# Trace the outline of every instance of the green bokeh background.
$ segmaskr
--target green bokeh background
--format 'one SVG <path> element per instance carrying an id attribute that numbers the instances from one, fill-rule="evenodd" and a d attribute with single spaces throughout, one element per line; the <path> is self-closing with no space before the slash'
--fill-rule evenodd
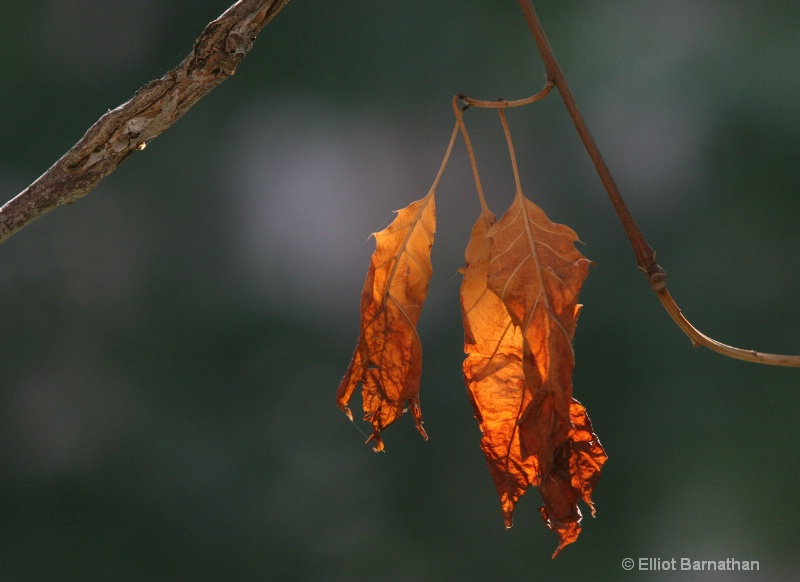
<path id="1" fill-rule="evenodd" d="M 457 146 L 437 196 L 438 232 L 433 252 L 434 276 L 419 328 L 425 351 L 421 396 L 429 442 L 423 442 L 407 418 L 385 433 L 387 454 L 375 455 L 334 404 L 334 394 L 357 339 L 359 296 L 373 243 L 367 236 L 390 222 L 393 211 L 426 194 L 439 166 L 453 123 L 449 100 L 458 91 L 487 99 L 523 97 L 540 89 L 544 72 L 516 2 L 293 0 L 264 31 L 236 74 L 84 199 L 34 222 L 0 247 L 0 580 L 567 580 L 692 579 L 692 575 L 621 570 L 623 557 L 760 560 L 760 575 L 695 575 L 693 579 L 796 580 L 800 564 L 795 494 L 800 473 L 800 372 L 733 361 L 692 347 L 651 294 L 558 97 L 509 113 L 526 193 L 556 220 L 573 226 L 585 244 L 580 250 L 596 263 L 581 295 L 585 306 L 576 335 L 575 396 L 585 404 L 610 458 L 595 493 L 598 517 L 585 519 L 580 540 L 551 562 L 557 538 L 540 521 L 536 490 L 521 499 L 513 529 L 505 531 L 461 378 L 462 341 L 457 272 L 478 207 L 463 145 Z M 670 290 L 691 321 L 723 342 L 769 351 L 800 353 L 800 228 L 800 4 L 792 1 L 561 1 L 535 3 L 576 98 L 635 216 L 669 275 Z M 6 200 L 23 189 L 78 140 L 96 118 L 181 61 L 206 23 L 228 8 L 225 1 L 0 1 L 0 187 Z M 493 113 L 473 110 L 467 117 L 491 203 L 498 216 L 512 199 L 513 181 L 499 125 Z"/>

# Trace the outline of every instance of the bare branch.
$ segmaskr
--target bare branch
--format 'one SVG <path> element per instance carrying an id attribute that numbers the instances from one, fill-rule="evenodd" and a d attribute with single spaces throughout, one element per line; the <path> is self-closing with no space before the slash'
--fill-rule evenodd
<path id="1" fill-rule="evenodd" d="M 39 178 L 0 209 L 0 242 L 4 241 L 23 227 L 45 213 L 63 204 L 72 202 L 86 195 L 135 151 L 144 149 L 147 143 L 169 128 L 205 95 L 235 73 L 236 67 L 249 51 L 262 28 L 287 4 L 288 0 L 239 0 L 218 18 L 207 25 L 188 56 L 175 68 L 169 71 L 160 79 L 152 81 L 139 89 L 129 101 L 103 115 L 70 150 Z"/>
<path id="2" fill-rule="evenodd" d="M 518 0 L 545 66 L 548 81 L 558 89 L 564 104 L 628 237 L 636 256 L 638 268 L 647 275 L 649 284 L 670 316 L 696 347 L 703 346 L 728 357 L 763 364 L 791 367 L 800 367 L 800 356 L 773 354 L 738 348 L 721 343 L 697 330 L 684 316 L 666 288 L 666 273 L 655 259 L 655 252 L 648 244 L 628 208 L 575 102 L 568 84 L 558 63 L 530 0 Z"/>

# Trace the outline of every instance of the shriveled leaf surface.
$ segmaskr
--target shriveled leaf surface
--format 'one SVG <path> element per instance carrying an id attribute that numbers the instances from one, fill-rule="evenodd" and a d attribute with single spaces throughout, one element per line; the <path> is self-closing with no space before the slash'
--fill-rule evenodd
<path id="1" fill-rule="evenodd" d="M 541 482 L 540 489 L 545 505 L 539 509 L 547 526 L 557 532 L 560 543 L 553 556 L 557 555 L 563 547 L 575 541 L 580 533 L 581 513 L 577 506 L 577 502 L 580 497 L 590 508 L 594 517 L 595 509 L 591 499 L 591 495 L 607 457 L 593 429 L 585 409 L 577 400 L 572 399 L 570 406 L 570 413 L 572 425 L 569 438 L 557 448 L 553 457 L 553 466 L 548 477 Z"/>
<path id="2" fill-rule="evenodd" d="M 464 363 L 465 379 L 483 435 L 481 444 L 497 489 L 506 525 L 510 526 L 517 499 L 532 485 L 538 486 L 544 502 L 541 511 L 547 525 L 559 535 L 559 545 L 553 556 L 579 536 L 581 514 L 576 502 L 581 497 L 591 508 L 591 494 L 606 456 L 582 406 L 571 397 L 574 356 L 571 344 L 579 313 L 578 295 L 591 263 L 574 248 L 578 236 L 568 227 L 551 222 L 541 209 L 518 192 L 512 205 L 500 221 L 485 230 L 489 222 L 483 217 L 475 226 L 468 250 L 462 293 L 467 358 Z"/>
<path id="3" fill-rule="evenodd" d="M 352 360 L 337 392 L 337 404 L 353 420 L 348 404 L 357 384 L 362 383 L 364 419 L 372 424 L 373 432 L 368 441 L 374 441 L 374 450 L 381 451 L 384 447 L 380 433 L 404 414 L 405 409 L 410 408 L 419 431 L 426 440 L 427 436 L 422 426 L 419 393 L 422 360 L 421 347 L 416 326 L 427 292 L 432 271 L 430 255 L 435 229 L 435 212 L 434 193 L 432 189 L 426 197 L 399 211 L 393 222 L 385 229 L 375 234 L 376 249 L 372 256 L 362 293 L 360 309 L 360 335 Z"/>
<path id="4" fill-rule="evenodd" d="M 495 221 L 494 215 L 484 211 L 474 226 L 465 255 L 466 261 L 461 289 L 462 314 L 465 333 L 465 359 L 463 365 L 464 376 L 474 413 L 484 435 L 480 443 L 500 498 L 504 519 L 507 527 L 511 527 L 513 508 L 520 496 L 528 487 L 537 485 L 538 466 L 535 457 L 522 458 L 517 429 L 517 417 L 531 397 L 526 395 L 522 370 L 522 335 L 519 326 L 514 325 L 501 299 L 487 287 L 491 242 L 486 234 Z"/>

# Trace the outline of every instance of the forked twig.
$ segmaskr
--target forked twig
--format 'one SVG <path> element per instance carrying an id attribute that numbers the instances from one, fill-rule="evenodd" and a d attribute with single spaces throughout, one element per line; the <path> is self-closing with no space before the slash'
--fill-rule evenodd
<path id="1" fill-rule="evenodd" d="M 721 343 L 700 332 L 686 319 L 666 288 L 666 273 L 655 260 L 655 252 L 648 244 L 632 216 L 574 100 L 568 84 L 558 63 L 530 0 L 517 0 L 535 40 L 546 69 L 547 80 L 557 88 L 578 133 L 628 237 L 635 253 L 638 268 L 646 274 L 649 284 L 666 310 L 679 327 L 691 340 L 696 347 L 703 346 L 728 357 L 757 363 L 781 366 L 800 367 L 800 356 L 771 354 L 738 348 Z"/>
<path id="2" fill-rule="evenodd" d="M 557 88 L 563 102 L 629 239 L 635 254 L 638 268 L 646 274 L 649 284 L 670 316 L 696 347 L 703 346 L 728 357 L 756 363 L 800 368 L 800 356 L 771 354 L 726 345 L 702 333 L 685 318 L 666 287 L 666 272 L 655 260 L 655 252 L 648 244 L 626 204 L 577 106 L 565 77 L 557 61 L 530 0 L 517 0 L 534 38 L 545 67 L 547 80 L 545 86 L 539 93 L 524 99 L 508 101 L 503 100 L 493 101 L 480 100 L 460 94 L 455 97 L 453 107 L 472 159 L 471 149 L 461 117 L 461 111 L 456 106 L 456 100 L 461 100 L 466 107 L 502 109 L 527 105 L 548 95 L 553 87 Z M 485 203 L 477 176 L 477 169 L 472 161 L 482 207 Z"/>

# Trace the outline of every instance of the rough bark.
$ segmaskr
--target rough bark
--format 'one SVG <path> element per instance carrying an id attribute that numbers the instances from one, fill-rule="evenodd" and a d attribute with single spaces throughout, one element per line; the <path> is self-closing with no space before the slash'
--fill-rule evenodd
<path id="1" fill-rule="evenodd" d="M 258 33 L 286 4 L 289 0 L 239 0 L 218 18 L 207 25 L 188 56 L 176 67 L 159 79 L 150 82 L 138 90 L 130 100 L 102 116 L 70 150 L 32 184 L 0 208 L 0 242 L 4 241 L 23 227 L 50 210 L 85 196 L 135 151 L 144 149 L 147 143 L 169 128 L 205 95 L 233 74 L 236 68 L 252 47 Z"/>

